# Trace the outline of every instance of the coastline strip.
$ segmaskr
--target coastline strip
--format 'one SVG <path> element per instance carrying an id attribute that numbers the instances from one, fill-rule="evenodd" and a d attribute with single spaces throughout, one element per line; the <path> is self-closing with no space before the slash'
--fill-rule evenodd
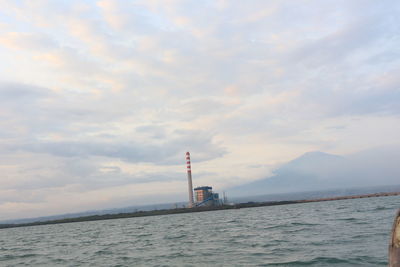
<path id="1" fill-rule="evenodd" d="M 198 212 L 212 211 L 232 209 L 249 208 L 255 207 L 270 206 L 282 205 L 297 204 L 315 202 L 331 201 L 366 198 L 395 196 L 400 195 L 400 192 L 385 192 L 381 193 L 343 196 L 336 197 L 312 199 L 281 201 L 255 202 L 249 202 L 209 207 L 182 208 L 144 211 L 139 211 L 131 213 L 108 214 L 87 216 L 45 221 L 40 221 L 28 223 L 10 224 L 0 224 L 0 229 L 20 227 L 34 226 L 56 224 L 91 221 L 138 217 L 151 216 L 165 215 Z"/>

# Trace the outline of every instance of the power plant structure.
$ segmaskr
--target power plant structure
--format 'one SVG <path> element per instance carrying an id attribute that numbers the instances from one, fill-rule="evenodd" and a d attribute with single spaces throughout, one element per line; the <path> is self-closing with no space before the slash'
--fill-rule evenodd
<path id="1" fill-rule="evenodd" d="M 186 152 L 187 173 L 188 183 L 189 198 L 188 207 L 190 208 L 202 206 L 209 206 L 207 207 L 221 205 L 221 202 L 219 198 L 219 194 L 212 191 L 212 187 L 210 186 L 202 186 L 194 188 L 196 199 L 194 203 L 193 192 L 192 177 L 191 166 L 190 153 Z"/>
<path id="2" fill-rule="evenodd" d="M 219 194 L 212 191 L 212 187 L 208 186 L 200 186 L 202 187 L 198 187 L 194 188 L 196 199 L 196 206 L 204 205 L 205 206 L 217 206 L 221 204 L 219 198 Z"/>
<path id="3" fill-rule="evenodd" d="M 188 152 L 186 152 L 186 156 L 187 170 L 188 183 L 189 199 L 188 207 L 191 208 L 192 208 L 194 204 L 193 195 L 192 177 L 191 172 L 191 168 L 190 153 Z"/>

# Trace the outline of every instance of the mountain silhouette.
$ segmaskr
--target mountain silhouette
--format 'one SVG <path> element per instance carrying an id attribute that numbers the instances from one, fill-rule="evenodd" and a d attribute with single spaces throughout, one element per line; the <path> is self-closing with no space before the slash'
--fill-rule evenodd
<path id="1" fill-rule="evenodd" d="M 296 192 L 315 190 L 324 190 L 362 186 L 372 186 L 381 185 L 400 184 L 400 167 L 398 163 L 400 159 L 400 154 L 397 146 L 387 148 L 372 149 L 345 156 L 339 156 L 318 151 L 308 152 L 297 158 L 281 166 L 273 172 L 273 176 L 251 182 L 228 189 L 229 194 L 236 196 L 245 196 L 261 194 Z"/>

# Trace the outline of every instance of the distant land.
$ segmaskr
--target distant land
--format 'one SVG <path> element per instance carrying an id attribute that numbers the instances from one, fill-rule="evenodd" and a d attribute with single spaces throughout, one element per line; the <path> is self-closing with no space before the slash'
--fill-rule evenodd
<path id="1" fill-rule="evenodd" d="M 339 197 L 343 197 L 355 195 L 365 195 L 384 192 L 389 193 L 396 192 L 400 192 L 400 183 L 399 185 L 381 186 L 365 187 L 345 188 L 333 190 L 312 191 L 285 193 L 269 194 L 238 197 L 229 197 L 227 201 L 231 204 L 254 202 L 267 202 L 294 201 L 308 199 L 307 200 Z M 134 206 L 120 208 L 101 210 L 95 210 L 77 213 L 72 213 L 40 217 L 0 221 L 0 224 L 21 224 L 69 219 L 84 217 L 123 214 L 130 214 L 140 212 L 155 211 L 159 211 L 179 208 L 180 209 L 188 203 L 185 202 L 181 202 L 177 203 L 166 203 L 150 205 Z"/>
<path id="2" fill-rule="evenodd" d="M 57 224 L 81 222 L 116 219 L 152 216 L 169 215 L 187 213 L 224 210 L 231 209 L 251 208 L 255 207 L 272 206 L 280 205 L 299 204 L 314 202 L 333 201 L 353 199 L 377 197 L 388 197 L 400 195 L 400 192 L 384 192 L 380 193 L 357 195 L 343 196 L 326 198 L 308 199 L 285 201 L 250 202 L 233 204 L 225 204 L 217 206 L 206 206 L 190 208 L 181 208 L 157 210 L 145 211 L 138 211 L 130 213 L 107 214 L 101 215 L 96 215 L 62 219 L 45 221 L 38 221 L 29 223 L 9 224 L 0 224 L 0 229 L 34 226 Z"/>
<path id="3" fill-rule="evenodd" d="M 400 148 L 398 147 L 383 147 L 364 151 L 349 155 L 343 156 L 334 155 L 318 151 L 314 152 L 309 152 L 281 166 L 273 172 L 273 176 L 262 179 L 249 183 L 230 188 L 226 190 L 231 196 L 246 196 L 267 194 L 309 191 L 332 190 L 347 188 L 386 185 L 397 185 L 400 181 Z"/>
<path id="4" fill-rule="evenodd" d="M 83 212 L 60 214 L 51 216 L 47 216 L 28 218 L 18 219 L 4 220 L 0 221 L 0 223 L 29 223 L 33 222 L 55 220 L 59 220 L 67 218 L 73 218 L 89 216 L 102 215 L 108 214 L 129 213 L 133 213 L 139 211 L 146 211 L 167 209 L 171 209 L 177 207 L 181 208 L 187 204 L 186 202 L 179 202 L 177 203 L 165 203 L 146 205 L 131 206 L 119 208 L 99 210 L 91 210 Z"/>

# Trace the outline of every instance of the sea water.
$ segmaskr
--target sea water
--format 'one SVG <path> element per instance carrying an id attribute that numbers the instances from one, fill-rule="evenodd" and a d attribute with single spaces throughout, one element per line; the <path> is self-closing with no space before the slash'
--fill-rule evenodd
<path id="1" fill-rule="evenodd" d="M 387 266 L 387 252 L 391 229 L 396 210 L 400 207 L 400 196 L 390 197 L 370 198 L 240 209 L 122 219 L 15 228 L 0 230 L 0 266 Z"/>

